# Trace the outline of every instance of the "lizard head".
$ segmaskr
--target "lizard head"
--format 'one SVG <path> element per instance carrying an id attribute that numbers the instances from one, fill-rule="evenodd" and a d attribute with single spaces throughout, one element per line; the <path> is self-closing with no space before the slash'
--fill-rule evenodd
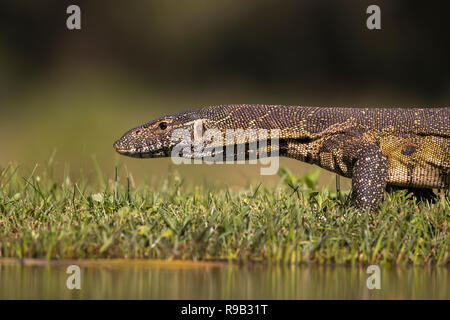
<path id="1" fill-rule="evenodd" d="M 255 131 L 261 129 L 268 131 L 274 130 L 278 131 L 279 122 L 275 121 L 267 121 L 268 116 L 277 117 L 277 110 L 275 106 L 253 105 L 222 105 L 208 107 L 200 109 L 187 111 L 172 115 L 167 115 L 127 131 L 121 138 L 114 143 L 114 147 L 118 153 L 128 156 L 142 158 L 169 157 L 173 156 L 193 159 L 202 158 L 210 154 L 218 157 L 223 156 L 247 156 L 251 144 L 269 138 Z M 250 150 L 259 156 L 259 148 L 255 150 Z M 230 145 L 233 155 L 224 154 L 229 152 Z M 244 148 L 237 148 L 233 148 L 238 144 Z M 215 149 L 215 147 L 227 147 Z M 275 136 L 279 136 L 274 131 Z"/>
<path id="2" fill-rule="evenodd" d="M 179 143 L 181 138 L 174 139 L 175 130 L 182 130 L 195 138 L 197 132 L 202 131 L 207 120 L 203 119 L 199 120 L 195 111 L 188 111 L 177 114 L 165 116 L 132 129 L 128 131 L 118 140 L 113 145 L 116 151 L 120 154 L 132 157 L 145 158 L 170 157 L 173 148 Z"/>

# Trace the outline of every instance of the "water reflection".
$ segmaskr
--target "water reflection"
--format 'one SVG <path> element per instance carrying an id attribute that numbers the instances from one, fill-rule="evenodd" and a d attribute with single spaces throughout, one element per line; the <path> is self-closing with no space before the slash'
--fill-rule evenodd
<path id="1" fill-rule="evenodd" d="M 328 266 L 264 266 L 260 265 L 240 266 L 221 264 L 173 263 L 161 262 L 119 262 L 110 261 L 101 263 L 81 262 L 74 262 L 51 264 L 28 263 L 24 264 L 0 262 L 0 299 L 7 299 L 450 299 L 450 267 L 425 267 L 381 268 L 381 290 L 369 290 L 366 285 L 366 281 L 369 276 L 364 267 Z M 66 286 L 67 275 L 65 270 L 69 264 L 79 264 L 81 269 L 81 290 L 68 290 Z"/>

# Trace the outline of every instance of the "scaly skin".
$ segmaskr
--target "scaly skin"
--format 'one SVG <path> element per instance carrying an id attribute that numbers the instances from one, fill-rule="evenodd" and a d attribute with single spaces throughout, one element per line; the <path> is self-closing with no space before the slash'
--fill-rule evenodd
<path id="1" fill-rule="evenodd" d="M 374 208 L 381 199 L 386 186 L 396 186 L 404 188 L 431 188 L 448 189 L 450 184 L 450 108 L 352 108 L 261 105 L 224 105 L 183 112 L 178 114 L 165 116 L 128 131 L 114 145 L 116 151 L 122 154 L 135 157 L 167 157 L 176 143 L 170 138 L 173 130 L 181 128 L 186 129 L 194 136 L 194 127 L 201 123 L 203 130 L 215 128 L 224 134 L 226 129 L 279 129 L 279 155 L 288 157 L 314 164 L 348 178 L 352 178 L 352 204 L 359 208 Z M 244 142 L 249 143 L 251 139 L 247 137 Z"/>

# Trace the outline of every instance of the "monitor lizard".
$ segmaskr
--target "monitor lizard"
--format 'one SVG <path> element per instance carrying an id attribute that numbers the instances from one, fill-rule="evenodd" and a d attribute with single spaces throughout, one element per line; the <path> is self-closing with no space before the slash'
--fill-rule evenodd
<path id="1" fill-rule="evenodd" d="M 142 158 L 153 157 L 169 157 L 176 143 L 171 137 L 175 129 L 186 129 L 196 140 L 203 130 L 215 129 L 224 134 L 227 129 L 256 129 L 279 130 L 279 155 L 299 160 L 316 165 L 352 180 L 351 202 L 355 207 L 373 209 L 381 201 L 386 187 L 398 187 L 427 192 L 433 188 L 448 189 L 450 185 L 450 107 L 428 108 L 360 108 L 263 105 L 251 105 L 243 104 L 214 106 L 164 116 L 128 131 L 113 145 L 118 153 L 129 156 Z M 246 137 L 246 145 L 250 142 L 251 138 Z"/>

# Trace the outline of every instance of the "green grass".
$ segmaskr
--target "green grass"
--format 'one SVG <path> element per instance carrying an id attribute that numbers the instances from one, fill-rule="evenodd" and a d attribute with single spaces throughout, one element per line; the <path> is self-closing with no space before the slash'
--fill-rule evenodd
<path id="1" fill-rule="evenodd" d="M 288 169 L 280 168 L 280 183 L 278 188 L 266 188 L 262 185 L 251 186 L 238 191 L 212 189 L 204 185 L 199 186 L 191 185 L 170 171 L 160 186 L 146 185 L 130 187 L 126 179 L 121 183 L 114 177 L 108 181 L 98 169 L 98 181 L 94 182 L 87 178 L 72 183 L 67 168 L 62 178 L 54 178 L 50 164 L 23 176 L 19 168 L 11 166 L 0 170 L 0 257 L 57 259 L 118 258 L 247 261 L 258 261 L 283 264 L 305 262 L 332 263 L 390 263 L 449 264 L 450 218 L 450 198 L 441 197 L 435 204 L 419 203 L 402 192 L 386 194 L 385 199 L 375 213 L 359 212 L 348 206 L 348 193 L 337 194 L 327 189 L 315 190 L 319 171 L 315 170 L 297 180 Z"/>

